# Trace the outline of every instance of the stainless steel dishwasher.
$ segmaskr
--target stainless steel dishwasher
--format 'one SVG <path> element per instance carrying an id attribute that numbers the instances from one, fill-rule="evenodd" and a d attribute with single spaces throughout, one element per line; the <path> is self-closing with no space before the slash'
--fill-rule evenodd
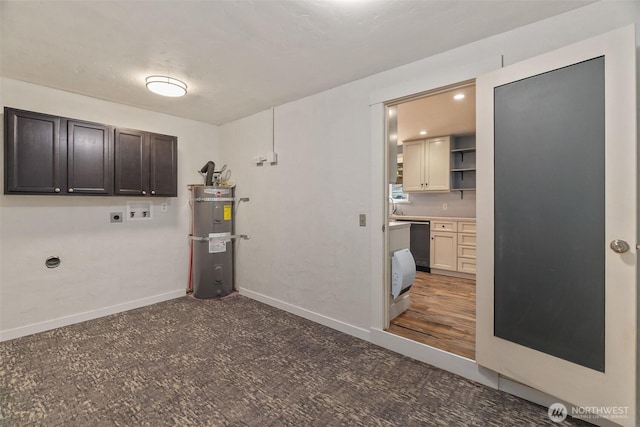
<path id="1" fill-rule="evenodd" d="M 410 251 L 415 260 L 417 270 L 421 271 L 430 272 L 430 221 L 411 221 L 410 236 Z"/>

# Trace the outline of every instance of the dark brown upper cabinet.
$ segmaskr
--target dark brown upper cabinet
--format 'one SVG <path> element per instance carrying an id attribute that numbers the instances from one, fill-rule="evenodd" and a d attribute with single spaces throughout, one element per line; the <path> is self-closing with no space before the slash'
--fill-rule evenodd
<path id="1" fill-rule="evenodd" d="M 162 196 L 177 196 L 177 137 L 157 134 L 150 134 L 149 148 L 150 156 L 149 171 L 151 195 Z"/>
<path id="2" fill-rule="evenodd" d="M 67 120 L 67 153 L 68 162 L 67 169 L 68 184 L 67 192 L 72 193 L 99 194 L 113 194 L 113 152 L 111 130 L 110 126 L 72 120 Z"/>
<path id="3" fill-rule="evenodd" d="M 4 107 L 5 133 L 5 152 L 4 162 L 5 194 L 121 195 L 136 196 L 156 196 L 177 197 L 177 137 L 162 135 L 136 130 L 116 129 L 112 126 Z"/>
<path id="4" fill-rule="evenodd" d="M 113 194 L 113 150 L 111 140 L 111 127 L 104 125 L 5 107 L 5 194 Z"/>
<path id="5" fill-rule="evenodd" d="M 51 194 L 63 192 L 64 186 L 64 177 L 66 165 L 65 156 L 66 144 L 61 144 L 60 132 L 62 119 L 55 116 L 5 108 L 4 112 L 5 118 L 5 193 L 24 193 Z"/>
<path id="6" fill-rule="evenodd" d="M 126 129 L 116 129 L 115 134 L 115 194 L 122 195 L 155 196 L 173 197 L 177 196 L 177 137 Z"/>

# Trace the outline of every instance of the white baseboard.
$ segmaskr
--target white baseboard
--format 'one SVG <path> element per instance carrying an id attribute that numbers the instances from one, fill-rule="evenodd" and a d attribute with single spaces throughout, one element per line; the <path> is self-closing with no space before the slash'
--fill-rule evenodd
<path id="1" fill-rule="evenodd" d="M 374 328 L 370 330 L 353 326 L 345 323 L 291 304 L 241 287 L 238 292 L 244 296 L 299 316 L 339 331 L 370 342 L 390 350 L 459 375 L 470 380 L 475 381 L 493 388 L 498 388 L 498 374 L 485 368 L 478 366 L 475 361 L 459 356 Z"/>
<path id="2" fill-rule="evenodd" d="M 154 296 L 114 305 L 107 307 L 80 313 L 16 328 L 3 331 L 0 331 L 0 342 L 9 340 L 73 324 L 106 316 L 117 313 L 126 311 L 160 302 L 185 296 L 185 290 L 177 290 Z"/>
<path id="3" fill-rule="evenodd" d="M 363 340 L 370 341 L 370 330 L 354 326 L 343 322 L 314 312 L 291 304 L 244 288 L 239 288 L 239 293 L 244 296 L 288 312 L 328 327 Z"/>
<path id="4" fill-rule="evenodd" d="M 430 272 L 432 273 L 430 274 L 435 274 L 447 276 L 454 277 L 469 279 L 474 280 L 476 279 L 476 275 L 474 274 L 462 272 L 436 269 L 432 268 Z"/>
<path id="5" fill-rule="evenodd" d="M 498 388 L 498 374 L 488 369 L 481 367 L 473 360 L 444 351 L 379 329 L 371 329 L 371 342 L 382 347 L 433 366 L 437 367 L 493 388 Z"/>

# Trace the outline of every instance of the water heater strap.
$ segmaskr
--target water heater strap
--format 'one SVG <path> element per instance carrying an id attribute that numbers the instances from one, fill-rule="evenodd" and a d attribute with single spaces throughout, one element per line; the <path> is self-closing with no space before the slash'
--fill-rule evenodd
<path id="1" fill-rule="evenodd" d="M 203 237 L 200 236 L 188 235 L 188 238 L 195 241 L 205 242 L 214 241 L 227 241 L 232 239 L 236 239 L 240 238 L 241 239 L 248 240 L 250 236 L 246 235 L 229 235 L 222 237 L 211 237 L 207 236 Z"/>
<path id="2" fill-rule="evenodd" d="M 236 199 L 234 198 L 217 198 L 213 197 L 215 198 L 196 198 L 192 199 L 192 201 L 199 202 L 232 202 Z"/>

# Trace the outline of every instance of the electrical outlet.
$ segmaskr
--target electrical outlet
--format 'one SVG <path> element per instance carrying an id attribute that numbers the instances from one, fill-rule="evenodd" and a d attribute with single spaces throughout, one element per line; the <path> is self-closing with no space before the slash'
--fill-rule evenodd
<path id="1" fill-rule="evenodd" d="M 366 225 L 366 214 L 360 214 L 359 217 L 359 223 L 360 227 L 365 227 Z"/>
<path id="2" fill-rule="evenodd" d="M 110 215 L 110 222 L 112 223 L 116 223 L 123 222 L 123 213 L 121 212 L 111 212 Z"/>
<path id="3" fill-rule="evenodd" d="M 160 207 L 161 212 L 167 212 L 168 210 L 168 204 L 166 202 L 162 202 L 164 203 L 161 203 Z"/>
<path id="4" fill-rule="evenodd" d="M 442 206 L 442 210 L 446 211 L 447 209 L 448 211 L 448 205 L 447 203 L 443 203 Z"/>

